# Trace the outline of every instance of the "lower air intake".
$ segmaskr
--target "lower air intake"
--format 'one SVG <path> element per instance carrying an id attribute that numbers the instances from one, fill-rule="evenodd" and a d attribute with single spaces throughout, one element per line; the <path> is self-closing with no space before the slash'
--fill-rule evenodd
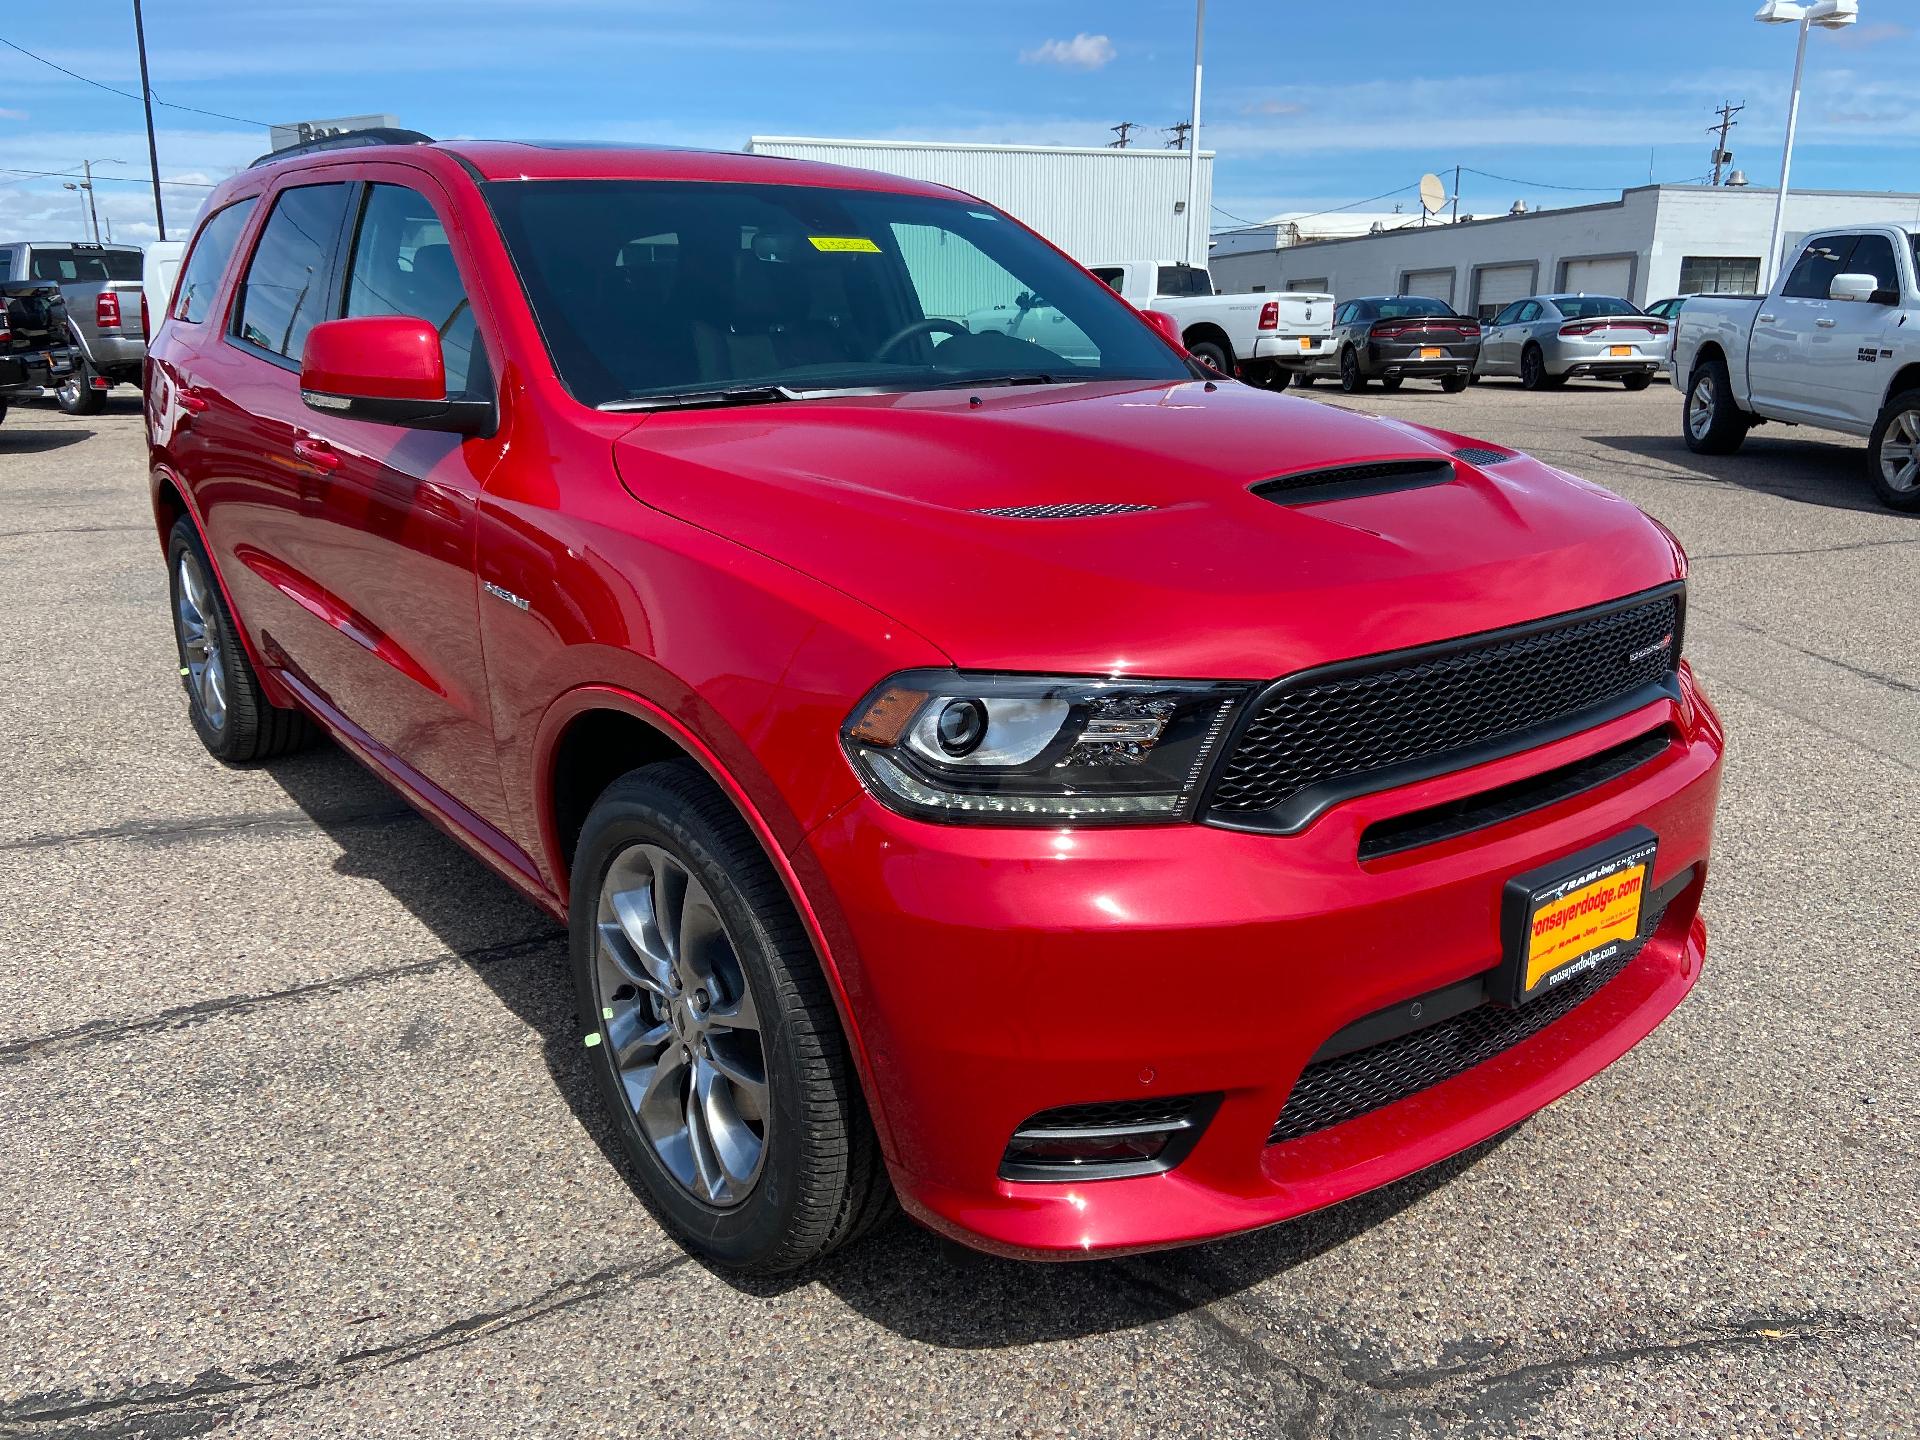
<path id="1" fill-rule="evenodd" d="M 1096 1102 L 1055 1108 L 1032 1115 L 1011 1136 L 1000 1169 L 1000 1178 L 1018 1181 L 1055 1181 L 1115 1178 L 1159 1173 L 1172 1168 L 1190 1152 L 1220 1101 L 1218 1093 L 1131 1101 Z"/>

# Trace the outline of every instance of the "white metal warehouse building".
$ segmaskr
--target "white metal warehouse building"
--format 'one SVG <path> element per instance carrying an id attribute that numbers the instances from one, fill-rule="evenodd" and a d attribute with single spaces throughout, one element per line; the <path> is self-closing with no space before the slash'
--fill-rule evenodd
<path id="1" fill-rule="evenodd" d="M 1215 236 L 1210 265 L 1217 288 L 1227 292 L 1296 290 L 1329 292 L 1341 297 L 1405 293 L 1441 298 L 1463 313 L 1485 319 L 1516 298 L 1556 291 L 1614 294 L 1642 305 L 1677 294 L 1754 292 L 1758 288 L 1777 193 L 1771 188 L 1653 185 L 1627 190 L 1618 201 L 1393 230 L 1354 238 L 1287 245 L 1283 227 L 1271 224 Z M 1813 229 L 1832 225 L 1920 221 L 1920 193 L 1789 190 L 1785 215 L 1786 242 Z"/>
<path id="2" fill-rule="evenodd" d="M 757 136 L 748 141 L 748 152 L 870 169 L 954 187 L 1011 213 L 1084 264 L 1108 261 L 1176 262 L 1188 257 L 1188 152 L 1143 148 L 1082 148 Z M 1201 150 L 1197 204 L 1200 244 L 1204 247 L 1211 207 L 1213 152 Z"/>

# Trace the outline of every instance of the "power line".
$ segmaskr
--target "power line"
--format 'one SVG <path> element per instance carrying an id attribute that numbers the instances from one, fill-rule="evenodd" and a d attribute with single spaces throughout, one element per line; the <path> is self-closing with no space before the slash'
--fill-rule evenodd
<path id="1" fill-rule="evenodd" d="M 1618 191 L 1624 187 L 1617 186 L 1597 187 L 1575 186 L 1521 179 L 1494 174 L 1466 166 L 1460 166 L 1461 171 L 1507 184 L 1518 185 L 1533 189 L 1543 189 L 1590 193 L 1606 193 Z"/>
<path id="2" fill-rule="evenodd" d="M 1286 218 L 1288 224 L 1357 208 L 1383 200 L 1416 188 L 1419 183 L 1416 181 L 1377 195 L 1320 211 L 1301 215 L 1291 215 Z M 1272 222 L 1242 222 L 1252 228 L 1260 228 Z M 1235 233 L 1229 230 L 1215 233 L 1228 234 Z"/>
<path id="3" fill-rule="evenodd" d="M 1 36 L 0 44 L 60 73 L 93 87 L 139 103 L 143 97 L 80 74 Z M 270 128 L 269 123 L 216 111 L 164 101 L 155 96 L 152 103 L 171 109 L 233 121 L 239 123 Z"/>
<path id="4" fill-rule="evenodd" d="M 79 177 L 83 172 L 77 171 L 62 172 L 24 169 L 13 167 L 0 167 L 0 173 L 28 177 L 61 178 Z M 93 182 L 133 183 L 144 185 L 149 184 L 153 177 L 149 175 L 126 176 L 110 175 L 93 175 Z M 211 189 L 217 188 L 217 183 L 167 179 L 163 177 L 160 181 L 161 185 Z"/>

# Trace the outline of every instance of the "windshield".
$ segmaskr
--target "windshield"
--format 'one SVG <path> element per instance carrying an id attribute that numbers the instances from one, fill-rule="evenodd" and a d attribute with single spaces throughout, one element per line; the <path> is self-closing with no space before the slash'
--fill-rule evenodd
<path id="1" fill-rule="evenodd" d="M 1420 297 L 1396 297 L 1381 300 L 1378 305 L 1378 317 L 1384 319 L 1391 319 L 1427 316 L 1450 316 L 1454 314 L 1447 304 L 1438 300 Z"/>
<path id="2" fill-rule="evenodd" d="M 112 280 L 140 280 L 143 272 L 143 254 L 134 251 L 34 246 L 31 252 L 30 269 L 32 279 L 60 283 L 100 283 Z"/>
<path id="3" fill-rule="evenodd" d="M 1022 228 L 994 211 L 940 198 L 802 186 L 602 180 L 493 182 L 485 188 L 561 379 L 576 397 L 591 406 L 760 385 L 796 392 L 848 388 L 901 391 L 992 380 L 1189 379 L 1192 374 L 1126 303 Z"/>
<path id="4" fill-rule="evenodd" d="M 1581 319 L 1619 315 L 1635 315 L 1643 313 L 1631 303 L 1619 297 L 1601 296 L 1562 296 L 1551 301 L 1564 317 L 1570 319 Z"/>

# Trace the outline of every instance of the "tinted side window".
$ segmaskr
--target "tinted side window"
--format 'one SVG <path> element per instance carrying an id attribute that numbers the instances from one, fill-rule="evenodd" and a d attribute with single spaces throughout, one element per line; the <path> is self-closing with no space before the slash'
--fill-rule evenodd
<path id="1" fill-rule="evenodd" d="M 1900 283 L 1892 245 L 1883 235 L 1862 235 L 1857 241 L 1847 262 L 1847 273 L 1873 274 L 1878 289 L 1899 291 Z"/>
<path id="2" fill-rule="evenodd" d="M 203 224 L 178 279 L 172 313 L 174 318 L 189 323 L 200 323 L 210 314 L 219 280 L 224 272 L 255 203 L 252 196 L 219 210 Z"/>
<path id="3" fill-rule="evenodd" d="M 348 195 L 346 184 L 325 184 L 288 189 L 277 200 L 259 239 L 243 282 L 237 334 L 242 340 L 297 361 L 301 355 L 308 330 L 325 317 L 334 256 Z"/>
<path id="4" fill-rule="evenodd" d="M 368 187 L 355 241 L 347 284 L 345 313 L 348 317 L 408 315 L 428 321 L 440 335 L 449 396 L 465 396 L 475 375 L 473 357 L 478 340 L 472 307 L 458 272 L 441 221 L 426 198 L 410 188 L 376 183 Z M 636 248 L 630 245 L 621 259 L 635 258 Z"/>
<path id="5" fill-rule="evenodd" d="M 1842 235 L 1816 238 L 1808 243 L 1789 275 L 1780 294 L 1790 298 L 1828 299 L 1832 277 L 1845 271 L 1847 258 L 1853 248 L 1855 237 Z"/>
<path id="6" fill-rule="evenodd" d="M 1513 323 L 1529 323 L 1540 318 L 1542 311 L 1542 307 L 1539 302 L 1530 300 L 1522 303 Z"/>
<path id="7" fill-rule="evenodd" d="M 1090 271 L 1093 275 L 1118 293 L 1123 290 L 1124 272 L 1123 267 L 1095 267 Z"/>
<path id="8" fill-rule="evenodd" d="M 1516 323 L 1519 315 L 1526 302 L 1522 301 L 1510 304 L 1499 312 L 1490 323 L 1496 326 L 1506 325 Z"/>

